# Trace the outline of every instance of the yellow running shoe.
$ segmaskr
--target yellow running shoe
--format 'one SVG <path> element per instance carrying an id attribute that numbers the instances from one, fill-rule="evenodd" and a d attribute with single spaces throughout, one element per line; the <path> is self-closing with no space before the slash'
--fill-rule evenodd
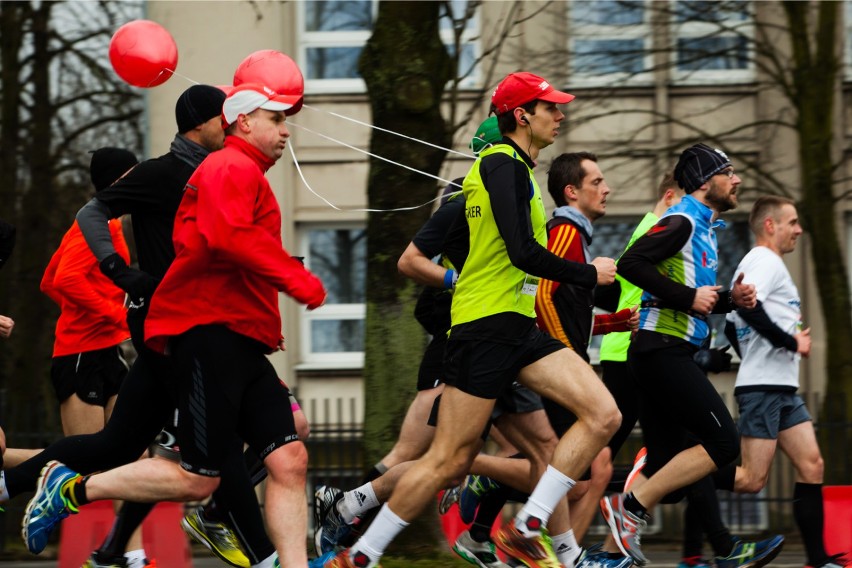
<path id="1" fill-rule="evenodd" d="M 195 541 L 207 547 L 219 558 L 228 564 L 237 568 L 250 568 L 250 562 L 242 548 L 235 534 L 226 524 L 222 523 L 209 521 L 204 518 L 202 508 L 198 507 L 181 520 L 181 525 L 185 533 Z"/>

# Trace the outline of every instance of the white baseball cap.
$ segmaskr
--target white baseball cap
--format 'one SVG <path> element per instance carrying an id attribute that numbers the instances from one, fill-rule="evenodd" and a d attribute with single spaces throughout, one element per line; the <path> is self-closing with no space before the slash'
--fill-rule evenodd
<path id="1" fill-rule="evenodd" d="M 302 95 L 291 95 L 279 94 L 266 86 L 256 83 L 245 83 L 233 88 L 225 99 L 222 110 L 222 116 L 225 126 L 232 124 L 240 114 L 248 114 L 258 109 L 263 109 L 271 111 L 283 111 L 289 115 L 297 111 L 301 106 Z"/>

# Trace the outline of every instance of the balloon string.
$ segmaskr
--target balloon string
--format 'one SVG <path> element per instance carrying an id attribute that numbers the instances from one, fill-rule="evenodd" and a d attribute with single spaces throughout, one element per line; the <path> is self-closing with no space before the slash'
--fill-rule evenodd
<path id="1" fill-rule="evenodd" d="M 163 68 L 153 80 L 148 84 L 146 88 L 149 88 L 156 83 L 159 78 L 166 72 L 170 72 L 171 74 L 182 78 L 186 80 L 195 85 L 201 84 L 200 83 L 191 78 L 181 74 L 172 69 L 168 68 Z"/>
<path id="2" fill-rule="evenodd" d="M 307 104 L 303 104 L 303 108 L 311 110 L 315 112 L 321 112 L 364 126 L 416 142 L 438 149 L 469 158 L 476 159 L 473 155 L 455 150 L 451 148 L 447 148 L 416 138 L 412 137 L 362 121 L 338 113 L 317 108 Z"/>
<path id="3" fill-rule="evenodd" d="M 459 191 L 437 197 L 419 205 L 389 209 L 353 208 L 342 208 L 336 205 L 315 191 L 305 177 L 295 153 L 292 141 L 287 144 L 298 173 L 302 181 L 309 191 L 332 208 L 339 211 L 358 212 L 387 212 L 408 211 L 417 209 L 431 204 L 443 198 L 460 193 Z M 436 179 L 441 179 L 436 176 L 404 166 L 403 167 Z M 448 183 L 457 187 L 462 187 L 452 182 Z M 375 157 L 394 163 L 389 160 L 376 156 Z"/>

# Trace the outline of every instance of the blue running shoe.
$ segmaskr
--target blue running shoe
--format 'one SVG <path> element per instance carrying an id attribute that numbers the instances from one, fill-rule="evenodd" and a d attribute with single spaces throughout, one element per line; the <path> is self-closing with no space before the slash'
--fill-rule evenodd
<path id="1" fill-rule="evenodd" d="M 315 493 L 314 500 L 315 528 L 314 541 L 316 552 L 320 557 L 327 553 L 336 550 L 340 543 L 352 530 L 352 525 L 347 524 L 343 519 L 337 508 L 338 503 L 343 499 L 344 493 L 338 489 L 322 485 L 318 487 Z"/>
<path id="2" fill-rule="evenodd" d="M 717 568 L 758 568 L 769 564 L 780 552 L 783 547 L 784 539 L 782 535 L 776 535 L 774 538 L 756 542 L 750 542 L 737 540 L 733 550 L 727 557 L 715 557 L 715 563 Z"/>
<path id="3" fill-rule="evenodd" d="M 469 524 L 473 522 L 476 512 L 483 497 L 488 493 L 500 488 L 499 483 L 485 476 L 473 475 L 469 475 L 464 487 L 461 492 L 458 502 L 460 516 L 463 522 Z"/>
<path id="4" fill-rule="evenodd" d="M 587 551 L 580 558 L 575 568 L 628 568 L 633 565 L 633 561 L 631 557 L 627 556 L 623 556 L 613 557 L 608 553 L 599 549 L 592 551 Z"/>
<path id="5" fill-rule="evenodd" d="M 79 512 L 61 493 L 61 488 L 67 482 L 81 476 L 57 461 L 52 460 L 42 469 L 34 497 L 30 500 L 22 521 L 22 537 L 29 551 L 34 554 L 40 554 L 46 546 L 51 533 L 55 526 L 70 514 Z"/>

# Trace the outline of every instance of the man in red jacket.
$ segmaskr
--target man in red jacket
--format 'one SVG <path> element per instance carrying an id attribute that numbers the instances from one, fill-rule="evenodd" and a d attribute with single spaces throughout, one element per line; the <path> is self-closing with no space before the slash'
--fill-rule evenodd
<path id="1" fill-rule="evenodd" d="M 282 567 L 307 567 L 305 493 L 307 453 L 296 432 L 288 394 L 265 355 L 283 346 L 277 293 L 282 290 L 312 310 L 324 304 L 326 293 L 321 282 L 281 247 L 281 212 L 264 174 L 282 155 L 289 133 L 285 124 L 287 111 L 292 112 L 300 96 L 280 95 L 258 84 L 243 84 L 230 94 L 223 105 L 223 120 L 227 126 L 225 149 L 209 155 L 189 179 L 175 222 L 173 237 L 176 257 L 154 295 L 146 322 L 146 342 L 149 347 L 171 353 L 178 372 L 180 467 L 165 460 L 144 460 L 84 479 L 56 461 L 45 470 L 40 493 L 62 496 L 41 511 L 59 519 L 89 501 L 120 498 L 141 501 L 203 499 L 216 489 L 225 459 L 238 454 L 244 440 L 261 456 L 268 471 L 265 504 L 266 521 Z M 257 566 L 273 566 L 274 555 Z"/>
<path id="2" fill-rule="evenodd" d="M 120 343 L 129 338 L 124 301 L 125 293 L 101 273 L 98 262 L 86 243 L 76 220 L 64 236 L 58 249 L 51 258 L 40 285 L 41 290 L 60 306 L 61 312 L 57 322 L 51 371 L 51 380 L 59 402 L 63 431 L 66 436 L 96 432 L 103 428 L 112 410 L 119 388 L 128 368 L 119 348 Z M 128 150 L 106 147 L 93 152 L 90 168 L 92 181 L 97 192 L 109 186 L 138 163 L 134 154 Z M 120 218 L 108 223 L 113 244 L 126 263 L 130 262 L 129 251 L 123 235 Z"/>

